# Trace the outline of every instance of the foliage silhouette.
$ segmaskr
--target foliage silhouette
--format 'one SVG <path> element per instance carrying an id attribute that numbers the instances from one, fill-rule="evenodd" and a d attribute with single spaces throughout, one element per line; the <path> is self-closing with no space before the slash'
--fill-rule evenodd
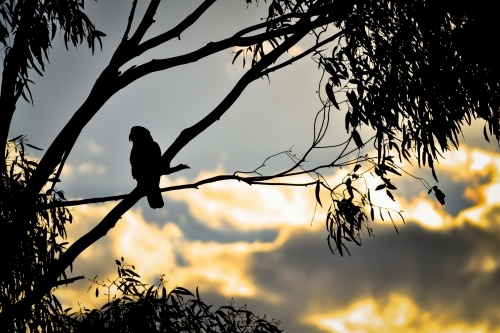
<path id="1" fill-rule="evenodd" d="M 17 101 L 22 96 L 28 103 L 33 101 L 28 83 L 34 83 L 29 78 L 29 70 L 34 69 L 41 77 L 45 68 L 45 61 L 48 61 L 48 54 L 52 41 L 56 35 L 58 29 L 62 33 L 66 49 L 70 43 L 76 46 L 85 40 L 94 53 L 96 39 L 102 45 L 101 39 L 105 34 L 95 29 L 93 24 L 83 11 L 85 0 L 36 0 L 32 1 L 0 0 L 0 43 L 2 47 L 0 54 L 4 60 L 3 65 L 2 84 L 0 98 L 2 117 L 0 128 L 0 139 L 6 143 L 10 125 Z M 5 160 L 1 159 L 0 170 L 5 170 Z"/>
<path id="2" fill-rule="evenodd" d="M 64 324 L 64 330 L 68 332 L 201 332 L 210 333 L 214 332 L 263 333 L 278 333 L 282 331 L 278 329 L 279 322 L 259 317 L 244 307 L 236 309 L 231 301 L 227 306 L 221 306 L 216 310 L 202 301 L 197 288 L 195 295 L 185 288 L 177 287 L 169 292 L 165 289 L 163 276 L 160 276 L 156 285 L 141 284 L 140 277 L 134 270 L 134 266 L 127 265 L 122 257 L 121 260 L 116 260 L 118 267 L 118 276 L 114 281 L 99 282 L 94 278 L 96 297 L 99 297 L 99 289 L 107 289 L 108 302 L 99 309 L 90 310 L 84 307 L 77 311 L 70 314 L 71 308 L 65 310 L 61 320 Z M 121 294 L 111 296 L 111 287 L 116 287 Z"/>
<path id="3" fill-rule="evenodd" d="M 9 141 L 7 151 L 7 173 L 2 173 L 2 190 L 0 198 L 1 230 L 0 250 L 2 254 L 0 261 L 0 298 L 0 306 L 2 310 L 7 306 L 26 296 L 31 291 L 32 283 L 56 262 L 68 243 L 64 241 L 66 237 L 66 225 L 72 222 L 72 215 L 66 207 L 52 207 L 46 210 L 36 211 L 30 218 L 27 231 L 18 234 L 22 235 L 17 248 L 12 248 L 11 235 L 15 233 L 19 225 L 14 222 L 15 211 L 23 208 L 23 204 L 18 199 L 36 168 L 37 162 L 30 160 L 26 155 L 24 149 L 26 138 L 22 136 Z M 30 311 L 22 313 L 12 323 L 3 323 L 2 328 L 4 332 L 25 331 L 35 332 L 39 328 L 45 332 L 58 320 L 60 304 L 55 296 L 50 292 L 44 295 L 33 306 Z M 37 204 L 45 205 L 65 200 L 63 192 L 50 189 L 38 196 Z M 84 277 L 68 279 L 63 273 L 60 281 L 54 285 L 71 282 Z"/>
<path id="4" fill-rule="evenodd" d="M 46 329 L 48 321 L 57 311 L 52 311 L 52 287 L 65 282 L 64 272 L 82 252 L 106 234 L 145 193 L 139 186 L 126 195 L 67 202 L 55 187 L 66 159 L 83 129 L 106 102 L 118 91 L 146 75 L 191 63 L 223 50 L 239 47 L 232 61 L 250 67 L 221 102 L 202 119 L 190 127 L 180 130 L 178 136 L 162 155 L 160 169 L 164 176 L 188 168 L 184 163 L 173 167 L 170 162 L 190 142 L 224 115 L 249 84 L 310 55 L 323 73 L 318 94 L 322 105 L 314 121 L 314 138 L 308 150 L 298 158 L 291 150 L 281 152 L 293 161 L 289 168 L 273 174 L 266 174 L 262 165 L 251 171 L 211 177 L 195 183 L 163 188 L 163 192 L 191 188 L 214 182 L 233 179 L 256 185 L 287 186 L 314 186 L 318 205 L 328 207 L 320 193 L 328 191 L 330 203 L 326 220 L 327 242 L 332 252 L 348 252 L 346 241 L 360 245 L 363 231 L 372 234 L 368 216 L 373 220 L 377 209 L 381 219 L 402 213 L 383 208 L 372 202 L 370 191 L 384 191 L 392 201 L 397 189 L 390 178 L 407 173 L 396 162 L 417 160 L 419 166 L 429 166 L 436 181 L 435 164 L 444 151 L 458 148 L 463 124 L 478 118 L 485 122 L 483 135 L 500 140 L 499 68 L 494 56 L 484 56 L 468 46 L 472 40 L 495 28 L 491 4 L 485 1 L 458 4 L 448 0 L 433 2 L 414 0 L 352 0 L 271 0 L 266 20 L 231 34 L 227 38 L 212 42 L 194 51 L 170 58 L 156 59 L 126 68 L 127 63 L 148 51 L 178 37 L 204 15 L 216 0 L 205 0 L 188 16 L 173 28 L 149 39 L 144 36 L 153 23 L 160 0 L 151 0 L 136 29 L 132 32 L 137 0 L 134 0 L 123 38 L 83 104 L 73 115 L 38 162 L 26 159 L 23 148 L 8 167 L 9 149 L 2 161 L 2 236 L 12 239 L 1 266 L 11 268 L 2 279 L 1 325 Z M 82 13 L 83 1 L 0 1 L 0 42 L 7 46 L 11 34 L 15 43 L 6 47 L 1 95 L 1 136 L 5 142 L 19 96 L 27 97 L 29 68 L 42 68 L 56 22 L 65 33 L 65 42 L 76 45 L 87 39 L 90 47 L 103 36 Z M 72 221 L 65 208 L 75 204 L 121 200 L 96 227 L 65 249 L 64 245 L 49 241 L 56 232 L 64 237 L 64 223 Z M 345 111 L 345 128 L 349 136 L 345 142 L 326 143 L 332 118 L 338 118 L 338 110 Z M 323 174 L 327 170 L 341 167 L 353 169 L 339 184 L 329 184 Z M 295 57 L 284 61 L 282 55 L 299 43 L 306 43 L 309 35 L 315 37 L 311 46 Z M 310 159 L 313 151 L 324 151 L 325 156 L 338 147 L 342 151 L 327 163 L 318 163 Z M 445 204 L 445 195 L 438 187 L 420 179 L 423 185 L 441 204 Z M 375 189 L 368 188 L 365 177 L 373 172 L 381 181 Z M 372 142 L 377 153 L 372 157 L 363 151 Z M 64 12 L 48 4 L 64 4 L 71 8 Z M 313 178 L 309 182 L 297 181 L 296 177 L 307 174 Z M 370 128 L 373 137 L 364 139 Z"/>

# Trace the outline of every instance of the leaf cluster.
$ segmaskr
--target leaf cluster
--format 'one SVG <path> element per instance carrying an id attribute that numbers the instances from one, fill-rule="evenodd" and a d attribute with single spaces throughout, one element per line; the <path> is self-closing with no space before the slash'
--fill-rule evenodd
<path id="1" fill-rule="evenodd" d="M 500 141 L 500 101 L 498 94 L 500 83 L 497 62 L 483 59 L 470 47 L 474 36 L 487 34 L 481 22 L 488 19 L 487 9 L 478 5 L 462 5 L 449 1 L 419 1 L 384 0 L 380 1 L 354 1 L 351 13 L 345 17 L 338 26 L 344 33 L 331 55 L 321 54 L 318 64 L 331 76 L 325 90 L 332 105 L 338 108 L 337 96 L 344 94 L 349 107 L 345 119 L 347 130 L 363 125 L 370 126 L 376 133 L 375 147 L 379 150 L 379 163 L 387 153 L 384 147 L 395 150 L 407 160 L 414 154 L 420 166 L 428 164 L 437 180 L 434 170 L 434 162 L 438 160 L 440 153 L 450 149 L 450 144 L 457 148 L 462 125 L 471 123 L 472 119 L 483 119 L 486 123 L 483 133 L 488 141 L 487 131 Z"/>
<path id="2" fill-rule="evenodd" d="M 45 68 L 45 61 L 48 61 L 48 54 L 58 30 L 62 36 L 67 49 L 69 44 L 76 46 L 86 41 L 94 53 L 96 39 L 102 47 L 101 39 L 105 34 L 95 29 L 94 25 L 83 11 L 85 0 L 0 0 L 0 43 L 3 47 L 1 53 L 5 60 L 4 68 L 15 63 L 17 75 L 15 91 L 16 99 L 21 95 L 28 103 L 33 100 L 27 83 L 33 83 L 29 78 L 29 69 L 34 69 L 40 76 Z"/>
<path id="3" fill-rule="evenodd" d="M 401 212 L 378 206 L 372 202 L 370 192 L 364 175 L 368 173 L 374 176 L 371 172 L 373 170 L 376 176 L 382 180 L 382 184 L 378 185 L 375 189 L 375 191 L 385 190 L 386 195 L 395 202 L 395 198 L 390 190 L 398 190 L 389 177 L 391 173 L 398 176 L 402 175 L 396 170 L 400 168 L 392 162 L 392 158 L 388 158 L 378 165 L 375 160 L 366 155 L 349 162 L 345 165 L 355 164 L 353 170 L 345 177 L 341 183 L 334 187 L 330 186 L 322 176 L 323 181 L 317 183 L 315 194 L 317 202 L 321 205 L 320 194 L 321 185 L 329 191 L 331 203 L 327 214 L 325 223 L 328 234 L 327 239 L 328 245 L 332 253 L 339 252 L 341 256 L 346 252 L 350 255 L 346 242 L 353 242 L 360 247 L 361 243 L 361 234 L 366 230 L 369 236 L 373 236 L 373 231 L 370 226 L 367 212 L 369 209 L 371 221 L 375 221 L 375 208 L 378 208 L 379 213 L 381 220 L 384 220 L 383 211 L 391 220 L 397 232 L 397 229 L 391 212 L 398 214 L 404 222 Z M 367 162 L 372 166 L 367 170 L 361 171 L 362 166 L 361 162 Z M 430 189 L 441 192 L 436 186 Z"/>
<path id="4" fill-rule="evenodd" d="M 63 252 L 66 244 L 66 224 L 72 222 L 72 216 L 67 208 L 54 206 L 48 209 L 32 212 L 30 216 L 25 216 L 26 211 L 22 201 L 18 201 L 37 166 L 37 162 L 29 159 L 24 150 L 25 145 L 33 146 L 25 142 L 25 137 L 21 136 L 8 142 L 6 157 L 9 162 L 7 173 L 2 173 L 0 197 L 0 251 L 0 267 L 0 310 L 20 300 L 32 291 L 37 280 L 47 272 Z M 48 293 L 32 306 L 31 312 L 17 318 L 10 327 L 3 327 L 4 331 L 37 331 L 46 332 L 51 330 L 54 326 L 53 322 L 62 309 L 54 294 Z M 38 196 L 36 205 L 48 205 L 66 200 L 62 191 L 55 190 L 49 190 Z M 25 217 L 29 222 L 20 231 L 19 216 Z M 64 273 L 61 278 L 66 278 Z M 13 235 L 17 236 L 14 240 Z"/>

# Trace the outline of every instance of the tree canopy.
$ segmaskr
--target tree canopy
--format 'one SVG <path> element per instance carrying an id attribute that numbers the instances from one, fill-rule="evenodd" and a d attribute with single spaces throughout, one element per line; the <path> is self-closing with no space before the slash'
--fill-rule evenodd
<path id="1" fill-rule="evenodd" d="M 13 240 L 7 255 L 2 258 L 2 323 L 11 322 L 27 313 L 41 314 L 31 324 L 40 326 L 40 318 L 50 318 L 50 309 L 54 301 L 51 291 L 55 286 L 76 280 L 66 277 L 64 272 L 83 251 L 105 235 L 144 194 L 139 187 L 125 195 L 70 201 L 55 186 L 61 179 L 61 170 L 80 134 L 101 108 L 117 92 L 148 74 L 186 65 L 227 49 L 238 47 L 232 63 L 242 62 L 248 69 L 217 106 L 191 127 L 179 130 L 179 135 L 162 155 L 162 174 L 166 175 L 186 169 L 186 164 L 170 165 L 178 153 L 226 113 L 249 84 L 310 55 L 323 73 L 319 97 L 323 106 L 316 116 L 313 143 L 300 158 L 283 151 L 294 161 L 290 167 L 274 174 L 262 174 L 259 167 L 252 172 L 221 175 L 194 183 L 162 189 L 163 192 L 197 187 L 209 183 L 231 179 L 257 185 L 290 186 L 316 186 L 316 199 L 321 206 L 320 191 L 328 191 L 332 203 L 326 221 L 328 245 L 332 251 L 346 252 L 345 240 L 360 244 L 361 230 L 371 231 L 368 215 L 373 219 L 374 209 L 369 190 L 363 181 L 365 172 L 373 170 L 382 182 L 375 190 L 384 190 L 393 200 L 391 176 L 401 176 L 402 172 L 396 161 L 416 159 L 419 165 L 430 167 L 437 181 L 434 166 L 444 151 L 458 148 L 458 138 L 464 124 L 480 118 L 485 122 L 484 135 L 487 141 L 491 135 L 500 142 L 498 65 L 491 53 L 471 50 L 472 40 L 495 28 L 487 4 L 459 4 L 449 1 L 406 1 L 274 0 L 268 2 L 268 18 L 239 31 L 230 31 L 225 39 L 210 41 L 203 47 L 177 56 L 156 59 L 137 65 L 127 66 L 131 60 L 178 37 L 200 19 L 217 0 L 205 0 L 189 15 L 173 28 L 147 40 L 146 34 L 152 25 L 160 0 L 151 0 L 133 32 L 137 4 L 134 0 L 122 40 L 84 102 L 59 133 L 38 163 L 25 158 L 22 137 L 7 139 L 16 104 L 21 95 L 29 101 L 30 69 L 42 74 L 49 49 L 58 29 L 62 32 L 65 45 L 77 45 L 86 40 L 92 50 L 104 34 L 96 29 L 84 12 L 84 1 L 4 1 L 0 2 L 0 41 L 4 46 L 4 60 L 0 102 L 1 136 L 6 145 L 6 153 L 2 159 L 1 226 L 3 236 Z M 121 200 L 95 228 L 72 244 L 55 242 L 56 235 L 65 236 L 64 224 L 72 221 L 66 207 L 111 200 Z M 339 117 L 334 112 L 346 104 L 345 127 L 350 139 L 338 145 L 344 149 L 327 163 L 314 165 L 304 163 L 313 150 L 334 147 L 323 144 L 331 119 Z M 352 166 L 352 171 L 338 184 L 328 184 L 322 174 L 326 169 Z M 315 38 L 313 44 L 292 59 L 284 60 L 282 55 L 311 35 Z M 354 155 L 372 140 L 378 156 Z M 445 196 L 438 188 L 422 181 L 443 205 Z M 306 183 L 296 183 L 293 177 L 309 173 L 314 179 Z M 373 138 L 361 138 L 361 129 L 367 127 L 373 131 Z"/>

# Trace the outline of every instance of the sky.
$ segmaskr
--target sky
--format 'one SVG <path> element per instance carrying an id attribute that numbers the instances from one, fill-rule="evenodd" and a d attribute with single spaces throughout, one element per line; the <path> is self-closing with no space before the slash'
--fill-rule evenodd
<path id="1" fill-rule="evenodd" d="M 126 262 L 134 265 L 144 281 L 152 283 L 163 273 L 168 281 L 167 288 L 181 286 L 194 291 L 197 286 L 204 301 L 219 307 L 234 298 L 236 306 L 245 304 L 252 312 L 281 320 L 280 328 L 288 332 L 496 332 L 500 330 L 500 150 L 496 143 L 487 143 L 482 136 L 482 123 L 475 122 L 465 129 L 460 150 L 446 153 L 436 168 L 440 187 L 446 195 L 446 205 L 441 206 L 419 181 L 409 177 L 394 177 L 396 203 L 384 196 L 373 194 L 376 203 L 403 211 L 406 223 L 395 218 L 398 233 L 386 217 L 384 222 L 377 216 L 371 224 L 375 237 L 364 236 L 362 246 L 350 245 L 351 256 L 333 255 L 328 248 L 324 223 L 327 208 L 316 207 L 313 187 L 292 187 L 250 186 L 232 181 L 220 182 L 194 189 L 164 193 L 165 208 L 152 211 L 144 198 L 132 208 L 106 236 L 82 253 L 69 276 L 84 275 L 88 278 L 113 279 L 116 275 L 114 260 L 123 256 Z M 110 99 L 82 132 L 63 170 L 61 187 L 70 200 L 128 193 L 136 186 L 130 173 L 128 133 L 133 125 L 147 127 L 164 151 L 185 127 L 195 123 L 218 104 L 246 70 L 237 62 L 231 66 L 234 49 L 227 49 L 199 62 L 147 76 L 125 88 Z M 188 145 L 172 162 L 188 164 L 191 168 L 161 179 L 161 186 L 179 185 L 216 175 L 256 169 L 268 156 L 292 148 L 298 156 L 312 143 L 314 116 L 321 106 L 316 95 L 320 74 L 314 62 L 307 57 L 263 80 L 253 82 L 222 118 Z M 93 54 L 84 46 L 67 50 L 57 36 L 54 43 L 44 77 L 32 75 L 34 106 L 20 101 L 10 132 L 11 137 L 26 133 L 29 143 L 45 149 L 85 99 L 99 74 L 105 67 L 123 34 L 132 1 L 99 0 L 86 2 L 86 12 L 98 29 L 108 34 L 103 40 L 103 50 Z M 143 55 L 138 62 L 181 54 L 226 37 L 266 16 L 268 5 L 261 1 L 248 6 L 244 0 L 219 1 L 179 39 Z M 75 207 L 72 211 L 75 222 L 67 228 L 70 244 L 96 225 L 117 202 Z M 190 1 L 163 1 L 148 36 L 153 36 L 174 26 L 202 2 Z M 65 307 L 100 306 L 106 302 L 106 296 L 95 297 L 87 279 L 58 289 L 56 293 Z M 343 108 L 335 114 L 328 139 L 338 140 L 345 136 Z M 405 163 L 403 169 L 436 185 L 429 171 Z M 341 180 L 350 170 L 330 169 L 323 174 L 332 184 Z M 278 156 L 263 171 L 270 172 L 287 166 L 290 162 Z M 283 58 L 295 55 L 307 47 L 307 39 Z M 149 1 L 140 0 L 138 7 L 138 18 Z M 35 159 L 43 156 L 37 150 L 29 150 L 30 156 Z M 378 180 L 367 175 L 367 183 L 374 188 Z M 367 147 L 365 153 L 373 153 L 373 148 Z M 316 154 L 317 161 L 326 157 Z"/>

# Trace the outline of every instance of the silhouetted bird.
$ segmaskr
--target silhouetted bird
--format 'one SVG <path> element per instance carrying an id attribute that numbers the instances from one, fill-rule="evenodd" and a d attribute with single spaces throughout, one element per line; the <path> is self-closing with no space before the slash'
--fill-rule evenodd
<path id="1" fill-rule="evenodd" d="M 150 208 L 162 208 L 164 204 L 160 190 L 159 185 L 161 174 L 160 170 L 161 162 L 161 150 L 158 144 L 153 139 L 150 133 L 146 128 L 139 126 L 133 126 L 129 136 L 129 141 L 133 141 L 133 145 L 130 156 L 130 160 L 133 178 L 137 180 L 138 186 L 144 188 Z"/>

